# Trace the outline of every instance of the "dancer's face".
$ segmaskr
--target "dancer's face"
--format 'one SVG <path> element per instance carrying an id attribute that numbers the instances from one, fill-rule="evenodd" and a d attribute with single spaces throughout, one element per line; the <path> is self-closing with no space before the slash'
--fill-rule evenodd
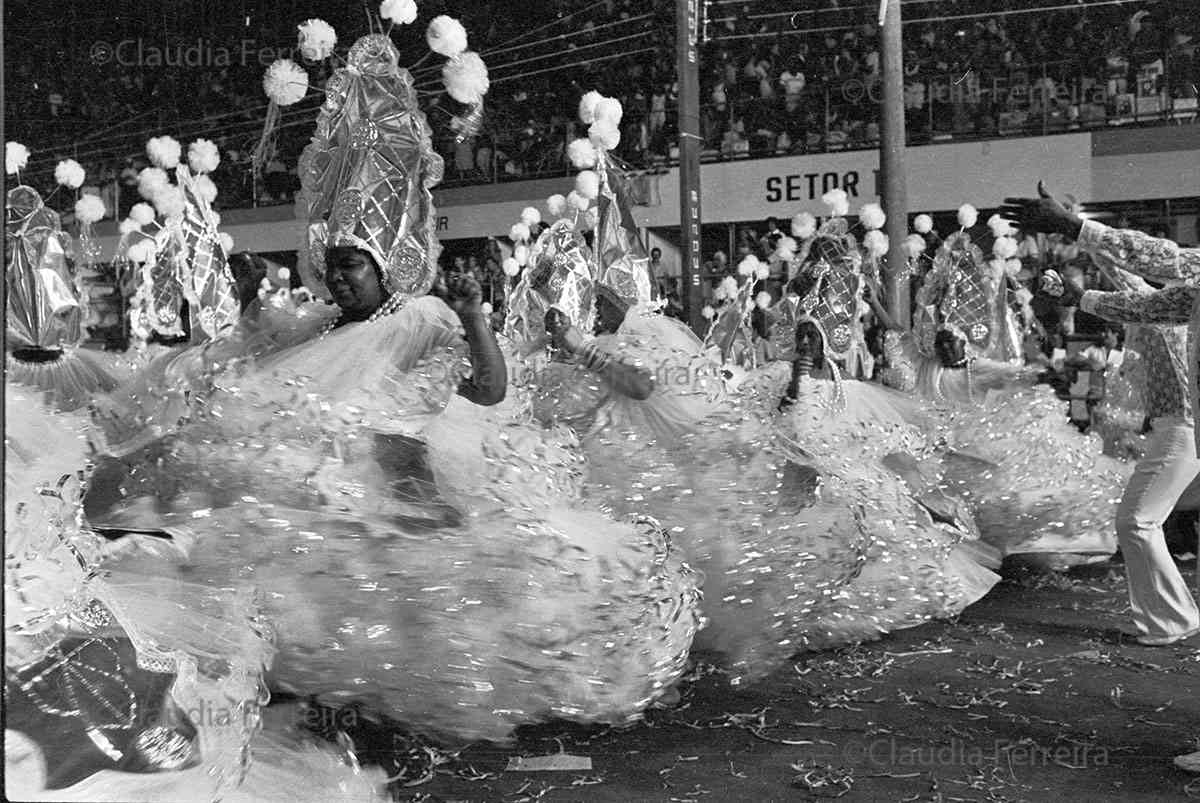
<path id="1" fill-rule="evenodd" d="M 961 367 L 966 364 L 966 342 L 962 337 L 950 331 L 944 329 L 938 331 L 935 337 L 934 349 L 937 356 L 944 367 L 952 368 Z"/>
<path id="2" fill-rule="evenodd" d="M 810 321 L 802 321 L 796 328 L 796 351 L 797 357 L 810 359 L 814 370 L 820 370 L 824 368 L 824 344 L 822 335 L 818 327 Z"/>
<path id="3" fill-rule="evenodd" d="M 595 328 L 597 334 L 608 334 L 617 332 L 624 321 L 625 311 L 603 294 L 598 294 L 597 303 L 597 317 Z"/>
<path id="4" fill-rule="evenodd" d="M 335 301 L 346 317 L 352 320 L 364 320 L 381 307 L 386 297 L 380 279 L 379 271 L 374 260 L 369 254 L 353 247 L 339 246 L 326 249 L 326 283 Z"/>

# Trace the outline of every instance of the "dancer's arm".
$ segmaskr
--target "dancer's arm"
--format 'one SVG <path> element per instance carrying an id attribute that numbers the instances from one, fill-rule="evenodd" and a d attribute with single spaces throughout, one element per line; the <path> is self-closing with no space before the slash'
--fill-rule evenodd
<path id="1" fill-rule="evenodd" d="M 1114 323 L 1175 325 L 1188 323 L 1191 319 L 1200 287 L 1192 286 L 1177 286 L 1151 292 L 1132 291 L 1118 292 L 1086 291 L 1081 294 L 1071 283 L 1064 282 L 1055 271 L 1047 271 L 1043 276 L 1042 283 L 1043 291 L 1056 298 L 1062 306 L 1076 306 L 1081 310 Z"/>
<path id="2" fill-rule="evenodd" d="M 557 347 L 575 356 L 582 365 L 601 375 L 615 392 L 638 401 L 649 399 L 654 390 L 654 379 L 650 372 L 641 367 L 628 364 L 595 343 L 585 343 L 579 330 L 572 325 L 564 313 L 556 309 L 550 309 L 546 316 L 546 327 Z"/>
<path id="3" fill-rule="evenodd" d="M 1118 267 L 1152 280 L 1180 280 L 1190 283 L 1200 283 L 1200 249 L 1186 249 L 1169 240 L 1126 229 L 1114 229 L 1092 220 L 1085 220 L 1052 197 L 1040 181 L 1037 199 L 1007 198 L 1002 213 L 1024 230 L 1058 234 L 1071 238 L 1102 267 Z"/>
<path id="4" fill-rule="evenodd" d="M 899 332 L 905 331 L 890 314 L 879 298 L 879 291 L 878 282 L 873 278 L 864 276 L 863 295 L 882 326 L 887 330 Z"/>
<path id="5" fill-rule="evenodd" d="M 469 347 L 472 375 L 460 383 L 457 393 L 477 405 L 488 406 L 498 404 L 505 399 L 507 388 L 507 370 L 504 358 L 488 319 L 481 309 L 481 290 L 477 281 L 469 276 L 457 275 L 448 278 L 443 288 L 439 288 L 447 303 L 459 317 Z"/>

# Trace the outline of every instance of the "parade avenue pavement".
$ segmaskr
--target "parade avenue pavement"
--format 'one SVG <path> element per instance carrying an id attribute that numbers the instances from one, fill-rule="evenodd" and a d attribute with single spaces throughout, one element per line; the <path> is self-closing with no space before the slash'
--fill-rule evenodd
<path id="1" fill-rule="evenodd" d="M 1174 768 L 1171 757 L 1200 747 L 1200 641 L 1160 648 L 1140 647 L 1126 633 L 1128 604 L 1120 559 L 1111 565 L 1060 575 L 1013 573 L 956 621 L 927 624 L 859 647 L 802 655 L 761 683 L 734 689 L 701 655 L 683 685 L 681 702 L 672 709 L 651 711 L 643 722 L 621 729 L 552 724 L 522 730 L 512 747 L 477 745 L 453 754 L 437 753 L 437 764 L 418 785 L 393 787 L 399 801 L 450 803 L 460 801 L 633 803 L 643 801 L 801 801 L 839 798 L 848 801 L 1152 801 L 1200 798 L 1200 778 Z M 568 764 L 590 759 L 592 769 L 522 772 L 515 760 L 557 755 Z"/>

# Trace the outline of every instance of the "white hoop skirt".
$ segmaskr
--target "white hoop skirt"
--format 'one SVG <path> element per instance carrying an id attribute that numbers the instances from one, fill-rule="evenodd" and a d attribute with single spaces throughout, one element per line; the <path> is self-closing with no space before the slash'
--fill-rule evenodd
<path id="1" fill-rule="evenodd" d="M 899 481 L 880 468 L 865 464 L 833 466 L 777 430 L 759 399 L 726 397 L 719 366 L 706 359 L 699 339 L 675 321 L 633 310 L 618 335 L 600 339 L 608 349 L 656 374 L 656 393 L 643 402 L 612 396 L 601 378 L 580 366 L 556 363 L 540 368 L 534 410 L 545 423 L 566 423 L 586 434 L 587 492 L 621 515 L 653 515 L 666 525 L 690 564 L 704 571 L 705 615 L 711 621 L 696 643 L 722 652 L 737 681 L 761 677 L 797 652 L 875 638 L 886 632 L 957 613 L 984 594 L 998 578 L 954 548 L 961 535 L 936 526 Z"/>
<path id="2" fill-rule="evenodd" d="M 158 419 L 144 405 L 132 415 L 168 436 L 156 446 L 158 459 L 133 471 L 124 526 L 162 526 L 190 545 L 187 572 L 217 587 L 238 578 L 256 583 L 279 634 L 274 677 L 282 687 L 331 700 L 361 700 L 427 734 L 449 739 L 505 740 L 516 726 L 555 717 L 584 722 L 624 723 L 634 719 L 681 675 L 699 621 L 695 578 L 654 523 L 624 524 L 577 504 L 578 468 L 569 448 L 536 429 L 453 398 L 468 367 L 458 319 L 439 301 L 427 297 L 380 321 L 353 325 L 266 353 L 216 377 L 182 426 Z M 125 443 L 144 443 L 118 407 L 107 409 Z"/>

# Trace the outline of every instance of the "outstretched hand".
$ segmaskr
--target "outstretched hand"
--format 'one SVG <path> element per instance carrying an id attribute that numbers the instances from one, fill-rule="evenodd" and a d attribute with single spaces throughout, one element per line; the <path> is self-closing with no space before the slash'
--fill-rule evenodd
<path id="1" fill-rule="evenodd" d="M 1042 181 L 1038 182 L 1038 198 L 1006 198 L 1000 212 L 1002 216 L 1024 231 L 1048 234 L 1058 234 L 1077 239 L 1082 227 L 1083 220 L 1050 194 Z"/>
<path id="2" fill-rule="evenodd" d="M 1055 299 L 1060 306 L 1069 307 L 1079 306 L 1080 294 L 1078 288 L 1072 283 L 1065 281 L 1061 275 L 1055 270 L 1046 270 L 1041 277 L 1040 288 L 1043 293 Z"/>
<path id="3" fill-rule="evenodd" d="M 434 293 L 442 298 L 451 309 L 459 315 L 481 313 L 482 295 L 481 286 L 475 278 L 466 274 L 454 274 L 447 276 L 442 276 L 435 287 Z"/>
<path id="4" fill-rule="evenodd" d="M 550 308 L 545 315 L 545 326 L 555 348 L 566 351 L 573 354 L 578 352 L 583 345 L 583 336 L 571 322 L 567 315 L 557 308 Z"/>

